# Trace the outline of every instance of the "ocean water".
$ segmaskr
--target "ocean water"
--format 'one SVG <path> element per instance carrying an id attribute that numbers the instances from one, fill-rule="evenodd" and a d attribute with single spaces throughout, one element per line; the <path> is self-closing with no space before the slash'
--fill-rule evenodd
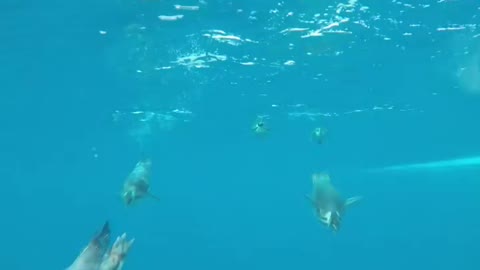
<path id="1" fill-rule="evenodd" d="M 136 239 L 123 269 L 463 269 L 479 269 L 478 246 L 480 239 L 480 167 L 454 163 L 415 170 L 381 171 L 386 167 L 459 159 L 480 155 L 478 115 L 480 111 L 480 3 L 472 0 L 372 1 L 254 0 L 103 0 L 61 1 L 1 0 L 0 5 L 0 124 L 0 171 L 2 176 L 0 269 L 66 269 L 107 219 L 111 224 L 113 237 L 124 232 Z M 363 201 L 346 212 L 340 232 L 334 233 L 318 222 L 304 195 L 311 191 L 311 174 L 327 171 L 343 197 L 362 195 Z M 120 197 L 123 182 L 138 160 L 147 156 L 152 160 L 152 190 L 161 200 L 144 200 L 134 207 L 125 207 Z M 258 116 L 264 117 L 270 131 L 263 137 L 255 136 L 251 128 Z M 324 144 L 318 145 L 310 139 L 315 126 L 328 129 Z M 175 9 L 175 5 L 198 6 L 198 10 Z"/>

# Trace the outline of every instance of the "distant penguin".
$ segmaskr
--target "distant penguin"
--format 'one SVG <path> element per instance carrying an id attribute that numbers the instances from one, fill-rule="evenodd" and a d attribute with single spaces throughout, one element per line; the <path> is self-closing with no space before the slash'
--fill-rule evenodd
<path id="1" fill-rule="evenodd" d="M 317 143 L 319 144 L 323 144 L 324 141 L 327 133 L 327 131 L 325 128 L 317 127 L 317 129 L 316 127 L 312 133 L 312 140 Z"/>
<path id="2" fill-rule="evenodd" d="M 253 126 L 252 125 L 252 130 L 255 134 L 260 135 L 264 135 L 268 133 L 269 129 L 266 124 L 266 123 L 263 118 L 264 117 L 258 117 L 255 122 Z"/>

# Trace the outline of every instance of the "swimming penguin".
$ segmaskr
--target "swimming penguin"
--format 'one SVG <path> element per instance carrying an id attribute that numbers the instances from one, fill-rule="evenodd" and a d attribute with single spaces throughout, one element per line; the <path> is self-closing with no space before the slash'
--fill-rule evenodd
<path id="1" fill-rule="evenodd" d="M 317 173 L 312 176 L 313 191 L 311 197 L 307 195 L 307 197 L 315 210 L 315 213 L 321 223 L 325 225 L 336 233 L 339 230 L 341 225 L 343 216 L 347 207 L 359 201 L 362 197 L 352 197 L 345 200 L 341 197 L 332 184 L 329 175 L 325 173 Z"/>
<path id="2" fill-rule="evenodd" d="M 317 129 L 316 127 L 312 133 L 312 140 L 317 143 L 320 144 L 322 144 L 325 138 L 327 131 L 325 128 L 317 127 Z"/>
<path id="3" fill-rule="evenodd" d="M 138 200 L 146 197 L 150 197 L 159 200 L 159 198 L 151 193 L 150 192 L 150 181 L 151 167 L 152 163 L 150 159 L 145 159 L 138 162 L 132 171 L 128 176 L 124 184 L 122 194 L 122 198 L 127 206 L 130 206 Z"/>
<path id="4" fill-rule="evenodd" d="M 128 240 L 125 233 L 118 237 L 116 239 L 111 250 L 107 252 L 108 247 L 110 240 L 110 230 L 109 223 L 105 222 L 100 233 L 97 234 L 77 257 L 74 261 L 66 270 L 121 270 L 125 261 L 128 252 L 133 244 L 134 239 Z"/>
<path id="5" fill-rule="evenodd" d="M 253 132 L 258 135 L 263 135 L 267 134 L 269 130 L 263 118 L 264 117 L 258 117 L 256 121 L 252 127 Z"/>
<path id="6" fill-rule="evenodd" d="M 71 265 L 66 270 L 97 270 L 102 262 L 105 253 L 108 247 L 110 239 L 110 232 L 109 223 L 105 222 L 101 230 L 89 243 L 77 257 Z"/>
<path id="7" fill-rule="evenodd" d="M 122 270 L 125 260 L 130 249 L 133 244 L 135 239 L 127 240 L 127 236 L 124 232 L 121 236 L 117 237 L 110 251 L 105 254 L 104 259 L 100 265 L 99 270 Z"/>

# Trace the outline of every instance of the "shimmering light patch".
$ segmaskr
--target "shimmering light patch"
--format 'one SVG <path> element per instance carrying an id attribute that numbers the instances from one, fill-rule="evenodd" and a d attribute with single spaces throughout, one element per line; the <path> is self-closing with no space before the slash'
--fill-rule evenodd
<path id="1" fill-rule="evenodd" d="M 318 120 L 320 118 L 338 117 L 345 116 L 353 114 L 357 114 L 370 112 L 383 111 L 410 112 L 420 113 L 424 111 L 416 109 L 408 105 L 402 106 L 396 106 L 387 104 L 381 105 L 376 105 L 372 107 L 368 108 L 364 108 L 354 109 L 346 111 L 336 112 L 319 112 L 313 109 L 309 108 L 304 104 L 297 104 L 289 106 L 298 110 L 296 110 L 288 113 L 289 118 L 294 119 L 299 118 L 303 118 L 314 121 Z"/>
<path id="2" fill-rule="evenodd" d="M 468 157 L 445 160 L 420 163 L 404 164 L 369 170 L 369 172 L 377 172 L 400 171 L 410 172 L 421 171 L 439 171 L 449 169 L 455 169 L 476 168 L 480 168 L 480 156 L 475 156 L 473 157 Z"/>
<path id="3" fill-rule="evenodd" d="M 176 21 L 181 19 L 185 16 L 181 14 L 177 14 L 179 15 L 159 15 L 158 18 L 162 21 Z"/>
<path id="4" fill-rule="evenodd" d="M 416 48 L 418 39 L 425 48 L 420 57 L 426 57 L 442 68 L 443 75 L 451 76 L 460 89 L 469 93 L 480 94 L 480 48 L 477 44 L 480 36 L 478 23 L 479 5 L 469 17 L 447 20 L 428 19 L 430 15 L 447 6 L 453 10 L 460 1 L 437 0 L 424 4 L 411 0 L 397 0 L 382 2 L 380 10 L 376 1 L 368 1 L 368 7 L 365 1 L 341 0 L 326 4 L 317 4 L 311 1 L 307 8 L 291 10 L 291 5 L 283 1 L 256 6 L 224 7 L 238 24 L 227 24 L 223 17 L 215 18 L 218 14 L 206 0 L 171 2 L 157 13 L 138 14 L 138 20 L 123 28 L 124 39 L 111 44 L 112 49 L 109 55 L 110 66 L 121 74 L 120 78 L 127 78 L 133 81 L 140 100 L 144 99 L 157 108 L 175 108 L 190 105 L 190 96 L 201 96 L 214 91 L 218 86 L 214 84 L 220 80 L 240 91 L 231 91 L 232 95 L 261 97 L 274 118 L 279 114 L 292 120 L 317 120 L 322 118 L 359 117 L 365 114 L 406 112 L 421 113 L 421 109 L 413 108 L 403 104 L 377 105 L 386 102 L 398 102 L 390 97 L 332 111 L 326 111 L 317 104 L 315 108 L 300 104 L 290 105 L 277 99 L 271 90 L 279 80 L 290 78 L 301 81 L 304 86 L 289 92 L 295 102 L 312 102 L 301 99 L 297 94 L 312 88 L 328 91 L 334 79 L 345 74 L 342 65 L 348 70 L 354 66 L 355 52 L 370 51 L 369 44 L 375 44 L 380 49 L 408 52 L 412 46 Z M 131 129 L 139 134 L 148 133 L 155 125 L 167 130 L 179 119 L 184 119 L 188 114 L 177 115 L 172 112 L 143 112 L 119 112 L 115 116 L 123 121 L 141 123 Z M 461 36 L 460 44 L 453 48 L 438 47 L 438 40 L 448 39 Z M 165 91 L 168 98 L 152 102 L 149 92 Z M 98 32 L 105 39 L 119 30 L 104 26 Z M 371 63 L 367 61 L 364 68 L 372 68 L 372 73 L 385 69 L 381 63 Z M 451 67 L 440 60 L 451 55 L 455 58 Z M 432 89 L 432 96 L 442 96 L 445 92 L 440 89 Z M 258 91 L 265 91 L 266 95 L 259 95 L 256 86 L 261 87 Z M 420 13 L 426 16 L 420 17 L 414 15 Z"/>

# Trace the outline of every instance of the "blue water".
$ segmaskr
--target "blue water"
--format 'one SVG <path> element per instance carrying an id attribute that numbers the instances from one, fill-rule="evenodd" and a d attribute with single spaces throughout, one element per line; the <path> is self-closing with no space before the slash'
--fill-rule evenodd
<path id="1" fill-rule="evenodd" d="M 0 172 L 2 176 L 1 223 L 2 240 L 0 269 L 66 269 L 106 219 L 111 222 L 113 236 L 125 232 L 136 240 L 123 269 L 479 269 L 478 250 L 480 235 L 479 169 L 467 170 L 455 169 L 440 173 L 425 171 L 410 174 L 368 173 L 367 169 L 403 164 L 425 163 L 479 155 L 480 75 L 480 4 L 475 1 L 410 1 L 357 1 L 354 11 L 337 15 L 351 20 L 338 27 L 348 33 L 327 33 L 320 37 L 300 38 L 309 32 L 280 34 L 285 28 L 302 27 L 317 13 L 329 20 L 335 19 L 337 1 L 267 1 L 179 1 L 155 0 L 55 1 L 3 0 L 0 4 Z M 311 173 L 328 170 L 335 185 L 345 197 L 360 195 L 365 199 L 346 214 L 341 230 L 336 235 L 319 223 L 304 196 L 311 190 Z M 131 209 L 124 206 L 119 196 L 123 182 L 138 160 L 146 155 L 153 160 L 152 189 L 162 202 L 147 199 Z M 227 56 L 227 60 L 211 62 L 207 69 L 177 64 L 180 57 L 202 53 Z M 253 135 L 250 128 L 258 115 L 268 115 L 269 133 L 264 139 Z M 213 28 L 241 38 L 241 44 L 230 45 L 204 35 Z M 317 146 L 309 137 L 316 126 L 328 128 L 326 143 Z M 200 5 L 198 12 L 175 12 L 173 4 Z M 182 20 L 171 22 L 159 21 L 158 15 L 186 14 Z M 161 114 L 176 109 L 192 112 L 159 121 Z M 306 26 L 314 30 L 330 23 L 318 22 Z M 158 121 L 144 118 L 145 112 L 152 112 Z M 256 62 L 252 67 L 240 62 Z M 283 64 L 292 59 L 295 65 Z M 122 116 L 115 120 L 115 111 Z"/>

